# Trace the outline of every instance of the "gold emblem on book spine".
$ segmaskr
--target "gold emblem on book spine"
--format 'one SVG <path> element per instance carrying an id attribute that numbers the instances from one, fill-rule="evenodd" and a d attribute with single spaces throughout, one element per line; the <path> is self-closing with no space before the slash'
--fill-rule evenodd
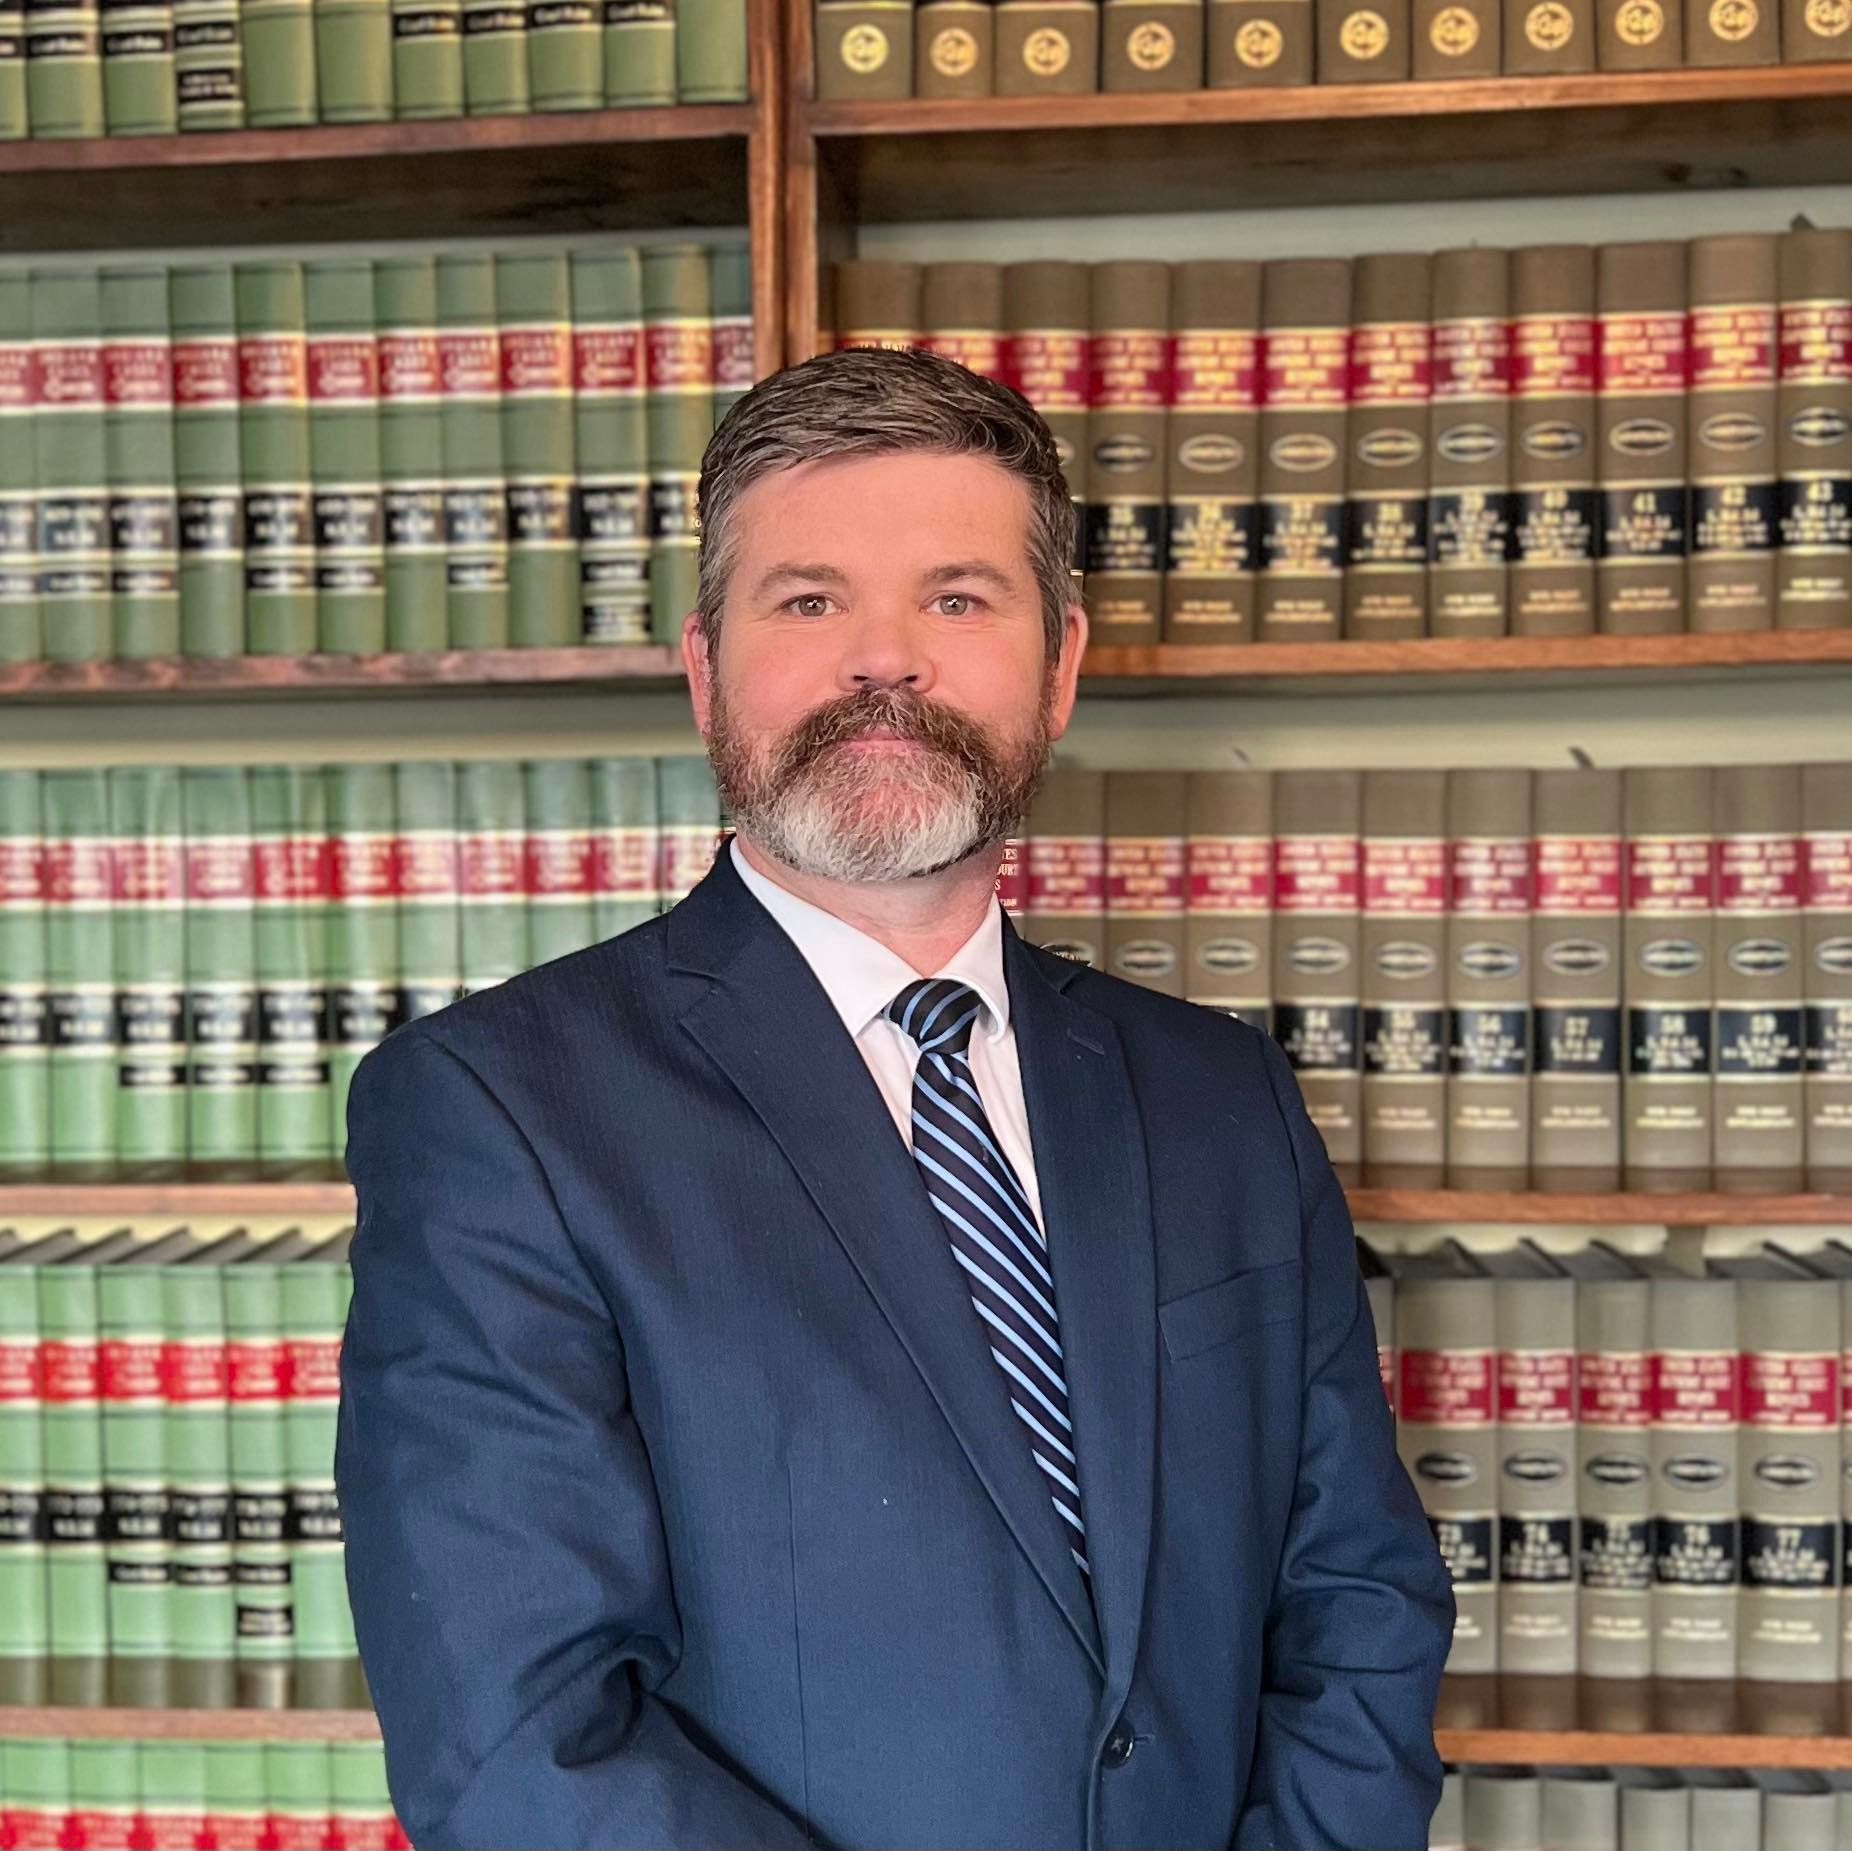
<path id="1" fill-rule="evenodd" d="M 1570 42 L 1574 33 L 1574 20 L 1569 8 L 1558 0 L 1542 0 L 1541 4 L 1534 6 L 1525 18 L 1525 37 L 1534 48 L 1547 52 L 1559 51 Z"/>
<path id="2" fill-rule="evenodd" d="M 1665 27 L 1665 16 L 1659 0 L 1625 0 L 1615 18 L 1616 35 L 1627 45 L 1639 47 L 1649 46 L 1659 39 Z"/>
<path id="3" fill-rule="evenodd" d="M 979 47 L 973 34 L 963 27 L 951 27 L 938 32 L 930 43 L 929 59 L 935 71 L 949 78 L 963 77 L 974 69 L 979 59 Z"/>
<path id="4" fill-rule="evenodd" d="M 1852 4 L 1847 0 L 1807 0 L 1804 16 L 1808 29 L 1821 38 L 1835 38 L 1844 35 L 1852 25 Z"/>
<path id="5" fill-rule="evenodd" d="M 1340 29 L 1340 44 L 1346 55 L 1357 61 L 1369 61 L 1381 55 L 1389 44 L 1389 28 L 1382 16 L 1374 11 L 1360 10 L 1346 17 Z"/>
<path id="6" fill-rule="evenodd" d="M 1136 69 L 1146 72 L 1156 72 L 1167 67 L 1175 56 L 1176 43 L 1171 30 L 1159 22 L 1148 22 L 1135 27 L 1128 36 L 1126 47 L 1128 59 Z"/>
<path id="7" fill-rule="evenodd" d="M 845 67 L 859 75 L 867 75 L 879 70 L 888 60 L 890 46 L 886 33 L 878 26 L 871 24 L 857 24 L 846 31 L 841 41 L 840 54 Z"/>
<path id="8" fill-rule="evenodd" d="M 1712 31 L 1719 38 L 1730 43 L 1741 42 L 1755 32 L 1759 23 L 1759 9 L 1754 0 L 1715 0 L 1709 11 L 1709 23 Z"/>
<path id="9" fill-rule="evenodd" d="M 1046 78 L 1058 75 L 1067 67 L 1072 55 L 1071 45 L 1065 33 L 1056 28 L 1046 27 L 1031 32 L 1024 43 L 1022 53 L 1023 61 L 1027 69 L 1036 76 Z"/>
<path id="10" fill-rule="evenodd" d="M 1265 69 L 1278 61 L 1284 49 L 1284 37 L 1279 27 L 1269 20 L 1254 20 L 1243 25 L 1236 34 L 1234 48 L 1241 63 L 1252 69 Z"/>
<path id="11" fill-rule="evenodd" d="M 1451 58 L 1464 56 L 1476 46 L 1480 38 L 1480 25 L 1471 10 L 1463 6 L 1446 6 L 1435 15 L 1429 27 L 1429 40 L 1434 50 L 1443 56 Z"/>

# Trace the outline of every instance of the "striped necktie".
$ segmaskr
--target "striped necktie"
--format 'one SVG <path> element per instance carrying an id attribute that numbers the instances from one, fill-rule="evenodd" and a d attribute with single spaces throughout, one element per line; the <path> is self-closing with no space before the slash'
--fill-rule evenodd
<path id="1" fill-rule="evenodd" d="M 1090 1576 L 1052 1274 L 1046 1262 L 1047 1248 L 1025 1191 L 997 1141 L 972 1077 L 968 1047 L 983 1002 L 973 989 L 951 978 L 921 979 L 903 987 L 884 1012 L 920 1049 L 911 1101 L 914 1157 L 929 1196 L 944 1224 L 954 1257 L 966 1275 L 971 1299 L 1036 1463 L 1045 1475 L 1054 1506 L 1070 1530 L 1069 1549 L 1084 1576 Z"/>

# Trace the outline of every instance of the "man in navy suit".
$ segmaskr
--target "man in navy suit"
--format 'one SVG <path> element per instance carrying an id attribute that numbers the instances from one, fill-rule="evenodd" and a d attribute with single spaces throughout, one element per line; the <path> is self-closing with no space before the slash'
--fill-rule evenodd
<path id="1" fill-rule="evenodd" d="M 664 916 L 402 1027 L 362 1061 L 350 1093 L 348 1161 L 360 1202 L 336 1465 L 358 1642 L 384 1731 L 393 1801 L 419 1847 L 1254 1847 L 1371 1851 L 1423 1845 L 1441 1778 L 1429 1727 L 1453 1618 L 1448 1578 L 1396 1453 L 1344 1199 L 1281 1050 L 1254 1028 L 1024 945 L 994 897 L 1000 856 L 1071 713 L 1087 623 L 1069 588 L 1074 516 L 1049 430 L 1017 394 L 921 352 L 846 351 L 780 373 L 728 412 L 703 461 L 700 605 L 682 639 L 695 710 L 736 833 L 694 893 Z"/>

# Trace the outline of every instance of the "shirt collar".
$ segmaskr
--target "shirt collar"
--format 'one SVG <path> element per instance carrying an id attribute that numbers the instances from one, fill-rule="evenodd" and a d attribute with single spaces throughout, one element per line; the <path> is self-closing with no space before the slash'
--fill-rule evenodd
<path id="1" fill-rule="evenodd" d="M 852 1037 L 859 1037 L 868 1023 L 878 1017 L 897 993 L 921 975 L 888 947 L 829 912 L 797 896 L 760 873 L 745 858 L 735 837 L 728 844 L 735 872 L 802 952 Z M 985 1034 L 993 1042 L 1007 1030 L 1010 1003 L 1003 968 L 1001 906 L 993 900 L 976 930 L 932 976 L 957 980 L 975 991 L 985 1007 Z"/>

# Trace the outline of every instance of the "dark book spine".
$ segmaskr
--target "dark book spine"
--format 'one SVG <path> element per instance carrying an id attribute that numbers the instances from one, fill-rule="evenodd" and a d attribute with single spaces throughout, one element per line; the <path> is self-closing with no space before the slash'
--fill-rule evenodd
<path id="1" fill-rule="evenodd" d="M 1685 17 L 1685 64 L 1696 67 L 1731 67 L 1775 64 L 1781 57 L 1780 35 L 1781 15 L 1775 0 L 1690 0 Z"/>
<path id="2" fill-rule="evenodd" d="M 903 348 L 920 345 L 922 267 L 916 263 L 894 260 L 854 259 L 835 265 L 836 348 Z"/>
<path id="3" fill-rule="evenodd" d="M 1509 75 L 1562 75 L 1590 71 L 1596 66 L 1594 0 L 1504 0 L 1503 43 L 1503 71 Z"/>
<path id="4" fill-rule="evenodd" d="M 442 439 L 443 389 L 436 329 L 436 269 L 432 257 L 385 258 L 373 264 L 377 329 L 385 628 L 387 647 L 396 651 L 443 648 L 447 627 Z"/>
<path id="5" fill-rule="evenodd" d="M 1796 63 L 1844 60 L 1852 51 L 1847 34 L 1852 31 L 1852 10 L 1840 0 L 1782 0 L 1779 35 L 1782 63 Z"/>
<path id="6" fill-rule="evenodd" d="M 910 0 L 815 0 L 816 94 L 821 101 L 895 101 L 913 96 L 913 7 Z"/>
<path id="7" fill-rule="evenodd" d="M 1501 8 L 1498 0 L 1413 0 L 1411 27 L 1411 74 L 1417 81 L 1497 75 L 1501 67 Z"/>
<path id="8" fill-rule="evenodd" d="M 705 248 L 697 246 L 646 246 L 640 260 L 644 334 L 645 405 L 651 485 L 650 574 L 652 640 L 673 644 L 679 639 L 685 614 L 696 602 L 698 579 L 698 484 L 702 455 L 715 423 L 712 282 Z M 511 478 L 516 464 L 512 446 L 507 457 Z M 560 458 L 570 468 L 570 448 Z"/>
<path id="9" fill-rule="evenodd" d="M 1258 87 L 1299 87 L 1313 83 L 1315 38 L 1312 0 L 1207 0 L 1207 82 L 1210 89 Z"/>
<path id="10" fill-rule="evenodd" d="M 30 279 L 22 276 L 0 278 L 0 663 L 36 660 L 42 652 L 37 569 L 37 473 L 34 423 L 37 406 L 37 375 L 31 339 Z"/>
<path id="11" fill-rule="evenodd" d="M 94 272 L 53 275 L 33 273 L 31 286 L 37 409 L 34 424 L 38 486 L 39 597 L 46 658 L 56 661 L 101 661 L 111 652 L 110 565 L 106 452 L 105 392 L 99 280 Z"/>
<path id="12" fill-rule="evenodd" d="M 1205 0 L 1104 0 L 1101 12 L 1101 45 L 1102 89 L 1108 92 L 1136 92 L 1198 90 L 1203 82 Z"/>
<path id="13" fill-rule="evenodd" d="M 1777 627 L 1814 629 L 1852 626 L 1852 231 L 1807 229 L 1784 233 L 1778 244 L 1779 320 L 1778 450 L 1781 483 L 1776 615 Z M 1852 26 L 1852 5 L 1843 9 L 1847 24 Z"/>
<path id="14" fill-rule="evenodd" d="M 982 377 L 1000 381 L 1004 376 L 1005 358 L 1003 270 L 999 264 L 982 262 L 948 262 L 925 265 L 920 286 L 920 345 L 929 351 L 955 360 Z"/>
<path id="15" fill-rule="evenodd" d="M 1852 1191 L 1852 764 L 1817 764 L 1802 768 L 1803 892 L 1805 961 L 1806 1059 L 1804 1097 L 1808 1186 L 1816 1190 Z"/>
<path id="16" fill-rule="evenodd" d="M 914 14 L 913 95 L 925 98 L 988 98 L 995 84 L 995 10 L 991 0 L 921 0 Z"/>
<path id="17" fill-rule="evenodd" d="M 492 648 L 508 646 L 509 622 L 507 502 L 500 409 L 501 355 L 496 313 L 493 260 L 485 255 L 439 256 L 436 266 L 437 357 L 442 396 L 441 445 L 447 583 L 447 641 L 451 648 Z"/>
<path id="18" fill-rule="evenodd" d="M 1317 81 L 1348 84 L 1405 81 L 1411 74 L 1410 0 L 1370 0 L 1366 5 L 1354 0 L 1318 0 L 1315 8 L 1316 42 L 1315 64 Z"/>
<path id="19" fill-rule="evenodd" d="M 1099 0 L 999 0 L 996 22 L 996 95 L 1007 97 L 1089 94 L 1099 89 L 1101 26 Z"/>
<path id="20" fill-rule="evenodd" d="M 1684 0 L 1597 0 L 1597 64 L 1602 71 L 1633 71 L 1675 68 L 1682 62 Z"/>

